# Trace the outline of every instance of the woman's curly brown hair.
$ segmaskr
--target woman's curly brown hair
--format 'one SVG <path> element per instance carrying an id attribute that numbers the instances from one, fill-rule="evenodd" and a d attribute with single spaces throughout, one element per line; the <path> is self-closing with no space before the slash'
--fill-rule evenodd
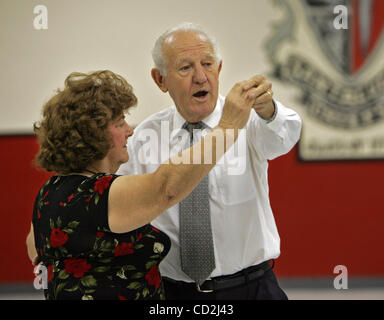
<path id="1" fill-rule="evenodd" d="M 106 130 L 108 124 L 112 121 L 125 114 L 129 108 L 137 104 L 137 99 L 133 92 L 131 85 L 122 77 L 108 70 L 104 70 L 87 74 L 74 72 L 65 79 L 65 88 L 59 91 L 44 105 L 42 113 L 44 118 L 38 123 L 34 123 L 34 131 L 37 135 L 40 146 L 40 150 L 35 159 L 36 163 L 45 170 L 65 174 L 84 171 L 90 163 L 104 158 L 111 147 L 111 142 Z"/>

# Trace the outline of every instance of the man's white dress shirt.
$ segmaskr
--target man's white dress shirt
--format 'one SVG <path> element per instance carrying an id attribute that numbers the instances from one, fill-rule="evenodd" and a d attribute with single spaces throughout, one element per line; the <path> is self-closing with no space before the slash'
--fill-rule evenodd
<path id="1" fill-rule="evenodd" d="M 299 139 L 301 131 L 301 119 L 296 112 L 275 101 L 277 112 L 275 118 L 270 122 L 261 119 L 253 109 L 250 118 L 243 133 L 233 147 L 209 173 L 209 186 L 211 217 L 216 267 L 210 277 L 232 274 L 249 267 L 280 256 L 280 240 L 269 200 L 268 171 L 268 161 L 289 152 Z M 189 146 L 189 139 L 180 131 L 185 121 L 174 105 L 151 116 L 145 120 L 135 129 L 134 134 L 128 141 L 129 161 L 121 166 L 116 174 L 127 175 L 150 173 L 155 172 L 159 165 Z M 170 237 L 172 244 L 170 251 L 160 266 L 162 275 L 173 279 L 189 282 L 193 281 L 181 271 L 179 235 L 179 205 L 177 204 L 164 212 L 152 222 L 155 227 L 163 231 Z M 225 100 L 224 96 L 219 96 L 215 111 L 202 121 L 212 129 L 219 123 Z"/>

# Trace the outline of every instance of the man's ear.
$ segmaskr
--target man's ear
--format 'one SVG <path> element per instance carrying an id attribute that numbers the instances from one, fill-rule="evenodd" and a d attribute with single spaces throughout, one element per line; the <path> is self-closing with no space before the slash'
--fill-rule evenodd
<path id="1" fill-rule="evenodd" d="M 222 68 L 222 60 L 221 60 L 218 67 L 218 72 L 220 75 L 220 72 Z"/>
<path id="2" fill-rule="evenodd" d="M 159 69 L 155 68 L 154 67 L 151 71 L 151 75 L 154 81 L 160 89 L 162 91 L 165 93 L 166 92 L 168 92 L 168 89 L 165 83 L 165 78 L 161 73 Z"/>

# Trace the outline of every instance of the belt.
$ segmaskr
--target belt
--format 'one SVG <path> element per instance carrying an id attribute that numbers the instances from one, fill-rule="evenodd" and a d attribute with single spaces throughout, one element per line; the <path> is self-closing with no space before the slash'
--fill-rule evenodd
<path id="1" fill-rule="evenodd" d="M 261 277 L 268 271 L 273 268 L 274 264 L 271 266 L 269 260 L 262 263 L 248 268 L 240 271 L 234 274 L 223 276 L 215 277 L 211 279 L 205 281 L 201 286 L 196 283 L 190 283 L 181 281 L 177 281 L 163 276 L 163 279 L 177 285 L 182 286 L 195 287 L 197 291 L 205 293 L 209 293 L 214 291 L 221 290 L 243 285 L 254 280 Z"/>

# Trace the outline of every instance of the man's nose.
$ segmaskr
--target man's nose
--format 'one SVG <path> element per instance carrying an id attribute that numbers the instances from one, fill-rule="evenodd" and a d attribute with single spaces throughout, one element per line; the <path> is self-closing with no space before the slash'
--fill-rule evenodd
<path id="1" fill-rule="evenodd" d="M 204 68 L 201 66 L 197 66 L 195 69 L 194 74 L 193 81 L 198 84 L 202 84 L 206 82 L 207 80 L 207 76 L 206 76 Z"/>

